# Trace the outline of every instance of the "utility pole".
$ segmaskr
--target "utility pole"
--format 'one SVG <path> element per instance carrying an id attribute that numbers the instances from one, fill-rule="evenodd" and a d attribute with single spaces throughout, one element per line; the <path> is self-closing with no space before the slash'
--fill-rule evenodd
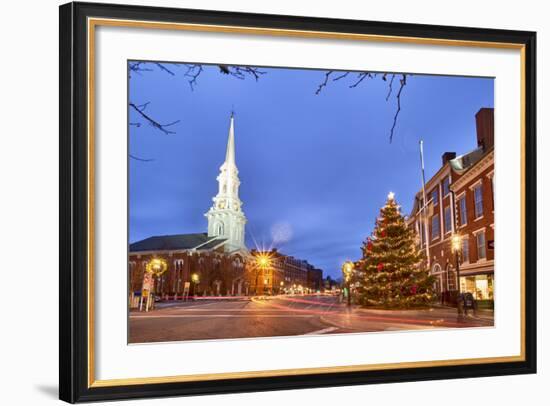
<path id="1" fill-rule="evenodd" d="M 421 172 L 422 182 L 423 204 L 420 210 L 422 211 L 422 216 L 424 224 L 424 241 L 426 245 L 426 252 L 427 264 L 429 270 L 430 268 L 430 262 L 429 241 L 428 224 L 428 220 L 427 216 L 426 209 L 428 205 L 426 194 L 425 175 L 424 165 L 423 142 L 422 138 L 419 143 L 420 149 Z"/>

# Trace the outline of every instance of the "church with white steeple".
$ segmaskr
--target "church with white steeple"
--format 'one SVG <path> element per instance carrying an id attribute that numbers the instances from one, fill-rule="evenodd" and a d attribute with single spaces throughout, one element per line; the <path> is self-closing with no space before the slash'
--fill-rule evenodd
<path id="1" fill-rule="evenodd" d="M 224 250 L 227 252 L 240 251 L 247 252 L 245 244 L 245 230 L 246 218 L 242 210 L 242 203 L 239 197 L 239 189 L 240 183 L 235 158 L 235 143 L 234 114 L 232 113 L 230 118 L 230 122 L 228 138 L 225 159 L 224 163 L 220 166 L 220 173 L 217 178 L 218 184 L 218 193 L 213 199 L 213 205 L 205 215 L 208 220 L 208 237 L 216 237 L 225 239 Z"/>
<path id="2" fill-rule="evenodd" d="M 207 232 L 170 235 L 156 235 L 130 244 L 128 257 L 129 297 L 133 298 L 135 292 L 141 292 L 147 265 L 152 259 L 163 259 L 167 266 L 167 271 L 156 279 L 154 287 L 155 294 L 167 300 L 179 300 L 188 296 L 226 295 L 233 296 L 282 293 L 283 286 L 314 286 L 315 291 L 321 288 L 322 272 L 305 261 L 283 255 L 272 249 L 269 255 L 273 256 L 273 266 L 263 270 L 260 278 L 256 260 L 258 250 L 248 250 L 245 244 L 245 227 L 247 220 L 242 209 L 243 204 L 239 197 L 240 180 L 235 157 L 235 120 L 233 112 L 230 118 L 225 160 L 219 169 L 217 194 L 212 198 L 212 206 L 204 215 L 208 222 Z"/>

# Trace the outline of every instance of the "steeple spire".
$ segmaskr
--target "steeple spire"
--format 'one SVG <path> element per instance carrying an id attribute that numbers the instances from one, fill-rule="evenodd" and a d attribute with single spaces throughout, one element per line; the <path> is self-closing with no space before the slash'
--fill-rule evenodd
<path id="1" fill-rule="evenodd" d="M 230 125 L 227 145 L 225 163 L 229 165 L 230 164 L 235 165 L 235 152 L 234 129 L 234 115 L 233 111 L 232 111 L 230 119 Z"/>
<path id="2" fill-rule="evenodd" d="M 233 111 L 230 118 L 230 125 L 226 151 L 225 162 L 221 165 L 219 174 L 217 178 L 218 184 L 218 193 L 213 199 L 213 205 L 205 215 L 208 220 L 208 236 L 222 238 L 226 240 L 224 247 L 226 251 L 231 252 L 237 250 L 242 250 L 246 251 L 245 240 L 245 230 L 246 218 L 242 210 L 242 203 L 239 197 L 239 191 L 240 181 L 238 175 L 238 170 L 235 162 L 234 119 Z"/>

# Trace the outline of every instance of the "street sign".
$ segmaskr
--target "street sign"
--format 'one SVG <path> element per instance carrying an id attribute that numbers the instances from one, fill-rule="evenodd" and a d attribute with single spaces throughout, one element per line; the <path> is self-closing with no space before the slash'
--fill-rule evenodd
<path id="1" fill-rule="evenodd" d="M 494 240 L 489 240 L 488 243 L 488 248 L 492 250 L 494 250 Z"/>
<path id="2" fill-rule="evenodd" d="M 154 285 L 154 281 L 152 273 L 146 272 L 144 274 L 142 286 L 142 291 L 150 291 L 153 289 Z"/>
<path id="3" fill-rule="evenodd" d="M 184 285 L 184 289 L 183 296 L 185 297 L 189 295 L 190 286 L 190 282 L 185 282 Z"/>

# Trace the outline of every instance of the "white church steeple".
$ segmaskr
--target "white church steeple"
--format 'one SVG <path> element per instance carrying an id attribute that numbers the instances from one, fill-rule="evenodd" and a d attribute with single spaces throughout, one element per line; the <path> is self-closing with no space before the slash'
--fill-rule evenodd
<path id="1" fill-rule="evenodd" d="M 220 168 L 220 173 L 217 178 L 218 184 L 218 193 L 213 199 L 213 205 L 205 215 L 208 220 L 208 236 L 214 236 L 227 239 L 225 246 L 226 251 L 246 250 L 244 237 L 245 231 L 246 218 L 242 210 L 242 203 L 239 197 L 239 191 L 240 181 L 238 177 L 238 171 L 235 160 L 234 114 L 232 112 L 230 120 L 230 124 L 225 161 Z"/>

